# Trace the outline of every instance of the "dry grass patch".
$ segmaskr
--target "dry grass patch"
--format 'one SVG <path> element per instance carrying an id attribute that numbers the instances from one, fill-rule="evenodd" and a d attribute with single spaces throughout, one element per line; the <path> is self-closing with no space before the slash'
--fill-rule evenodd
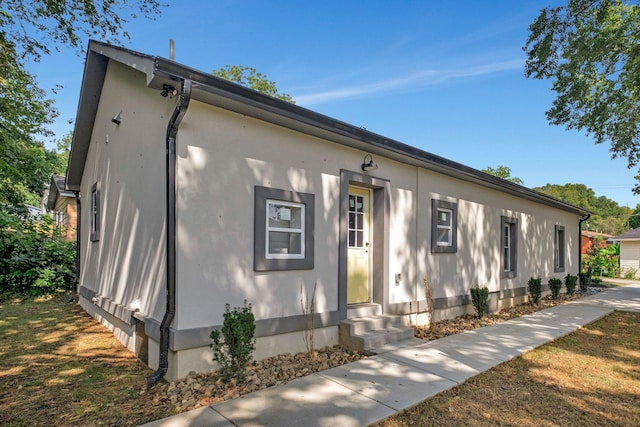
<path id="1" fill-rule="evenodd" d="M 575 332 L 471 379 L 459 386 L 439 394 L 412 408 L 386 420 L 378 425 L 388 427 L 424 425 L 435 426 L 465 425 L 484 426 L 506 425 L 511 426 L 640 426 L 640 317 L 640 313 L 615 312 Z"/>
<path id="2" fill-rule="evenodd" d="M 116 340 L 110 332 L 85 313 L 78 304 L 66 303 L 70 296 L 65 293 L 46 299 L 9 301 L 0 304 L 0 418 L 0 425 L 22 426 L 45 425 L 135 425 L 170 415 L 170 407 L 153 404 L 154 391 L 143 393 L 145 377 L 152 372 Z"/>

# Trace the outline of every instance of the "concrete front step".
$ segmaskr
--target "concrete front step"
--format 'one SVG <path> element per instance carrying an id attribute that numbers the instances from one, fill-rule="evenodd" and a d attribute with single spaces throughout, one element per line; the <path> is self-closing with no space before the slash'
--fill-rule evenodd
<path id="1" fill-rule="evenodd" d="M 339 325 L 339 337 L 341 346 L 350 349 L 360 351 L 373 351 L 377 348 L 396 342 L 412 339 L 414 334 L 413 328 L 404 324 L 403 317 L 390 315 L 380 315 L 361 318 L 344 320 Z"/>
<path id="2" fill-rule="evenodd" d="M 381 305 L 373 303 L 365 303 L 359 304 L 349 305 L 347 309 L 347 319 L 369 317 L 379 315 L 383 314 L 382 313 Z"/>

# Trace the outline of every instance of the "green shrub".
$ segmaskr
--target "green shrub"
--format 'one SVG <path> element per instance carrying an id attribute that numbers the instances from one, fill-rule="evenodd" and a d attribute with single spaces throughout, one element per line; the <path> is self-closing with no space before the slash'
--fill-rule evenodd
<path id="1" fill-rule="evenodd" d="M 549 281 L 549 285 L 551 292 L 551 293 L 553 300 L 557 300 L 563 283 L 561 279 L 555 278 L 550 278 Z"/>
<path id="2" fill-rule="evenodd" d="M 580 291 L 582 292 L 586 292 L 589 285 L 590 287 L 591 283 L 591 273 L 588 269 L 588 271 L 579 273 L 578 275 L 579 277 L 579 283 Z"/>
<path id="3" fill-rule="evenodd" d="M 36 218 L 25 216 L 7 206 L 0 206 L 0 294 L 4 296 L 11 295 L 28 295 L 37 296 L 52 293 L 59 289 L 66 290 L 72 290 L 75 280 L 75 270 L 76 248 L 75 242 L 62 241 L 60 231 L 54 228 L 50 216 L 44 216 Z"/>
<path id="4" fill-rule="evenodd" d="M 219 371 L 224 382 L 229 382 L 233 377 L 240 381 L 244 381 L 245 377 L 245 367 L 252 361 L 255 348 L 255 319 L 251 309 L 251 304 L 247 305 L 246 299 L 243 307 L 236 307 L 230 311 L 230 305 L 226 303 L 223 324 L 221 330 L 213 330 L 209 337 L 214 341 L 210 346 L 213 350 L 213 360 L 219 363 L 220 367 Z"/>
<path id="5" fill-rule="evenodd" d="M 637 271 L 637 270 L 633 268 L 629 268 L 624 271 L 624 278 L 627 279 L 635 279 Z"/>
<path id="6" fill-rule="evenodd" d="M 483 315 L 488 314 L 488 305 L 489 291 L 487 287 L 481 287 L 477 286 L 474 288 L 470 288 L 472 303 L 474 307 L 478 318 L 481 318 Z"/>
<path id="7" fill-rule="evenodd" d="M 593 275 L 609 277 L 616 277 L 618 274 L 620 262 L 620 248 L 618 243 L 603 247 L 597 247 L 590 251 L 590 254 L 583 256 L 583 264 Z"/>
<path id="8" fill-rule="evenodd" d="M 565 286 L 567 290 L 567 294 L 572 296 L 575 292 L 577 286 L 578 276 L 570 275 L 572 274 L 567 274 L 565 277 Z"/>
<path id="9" fill-rule="evenodd" d="M 528 281 L 528 290 L 530 298 L 532 304 L 538 304 L 540 300 L 542 291 L 541 278 L 534 279 L 536 278 L 531 277 Z"/>

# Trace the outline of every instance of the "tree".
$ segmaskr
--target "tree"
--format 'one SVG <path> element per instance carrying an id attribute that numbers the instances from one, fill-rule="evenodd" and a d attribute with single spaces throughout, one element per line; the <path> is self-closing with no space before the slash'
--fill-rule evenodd
<path id="1" fill-rule="evenodd" d="M 482 169 L 482 172 L 504 179 L 512 182 L 519 185 L 523 185 L 524 184 L 523 180 L 517 177 L 511 177 L 511 169 L 506 166 L 500 165 L 496 167 L 498 168 L 489 167 L 485 169 Z"/>
<path id="2" fill-rule="evenodd" d="M 628 220 L 627 228 L 630 229 L 635 229 L 640 227 L 640 204 L 638 204 L 635 209 L 631 212 L 629 217 Z"/>
<path id="3" fill-rule="evenodd" d="M 212 73 L 216 76 L 237 83 L 273 97 L 295 104 L 295 102 L 291 96 L 285 93 L 278 92 L 275 82 L 268 80 L 267 76 L 259 72 L 255 68 L 239 65 L 228 65 L 218 70 L 214 70 Z"/>
<path id="4" fill-rule="evenodd" d="M 640 8 L 623 0 L 568 0 L 566 6 L 544 8 L 529 28 L 530 32 L 524 49 L 527 55 L 524 75 L 537 79 L 551 79 L 557 96 L 546 115 L 549 123 L 585 132 L 593 137 L 596 143 L 610 142 L 612 158 L 620 156 L 627 158 L 629 168 L 636 167 L 640 158 Z M 640 194 L 640 183 L 633 188 L 634 194 Z M 635 178 L 640 180 L 640 174 Z"/>
<path id="5" fill-rule="evenodd" d="M 593 189 L 587 187 L 583 184 L 569 184 L 564 185 L 548 184 L 542 187 L 537 187 L 533 189 L 557 199 L 592 212 L 588 222 L 588 229 L 615 235 L 620 234 L 626 230 L 628 218 L 631 212 L 630 208 L 623 206 L 619 206 L 618 203 L 604 196 L 597 197 Z"/>
<path id="6" fill-rule="evenodd" d="M 30 61 L 39 61 L 43 55 L 47 55 L 61 46 L 68 46 L 81 50 L 85 38 L 93 37 L 112 42 L 129 35 L 123 29 L 127 17 L 136 18 L 136 12 L 153 19 L 159 12 L 160 0 L 63 0 L 49 1 L 27 0 L 2 0 L 0 4 L 0 203 L 18 204 L 36 198 L 42 190 L 42 185 L 50 180 L 51 173 L 60 169 L 59 160 L 54 151 L 46 150 L 37 137 L 52 136 L 47 127 L 57 115 L 52 99 L 38 85 L 34 76 L 27 71 L 26 64 Z"/>

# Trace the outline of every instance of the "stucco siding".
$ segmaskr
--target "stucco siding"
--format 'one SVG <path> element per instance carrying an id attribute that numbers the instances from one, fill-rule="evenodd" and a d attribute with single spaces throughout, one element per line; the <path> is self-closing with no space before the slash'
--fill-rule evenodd
<path id="1" fill-rule="evenodd" d="M 428 280 L 436 310 L 431 320 L 454 316 L 469 310 L 470 289 L 476 285 L 489 287 L 492 308 L 524 300 L 529 277 L 558 278 L 578 273 L 579 220 L 584 211 L 456 163 L 320 115 L 243 89 L 166 61 L 107 48 L 112 60 L 93 51 L 86 73 L 98 72 L 100 79 L 85 75 L 76 149 L 72 151 L 69 188 L 82 192 L 79 295 L 83 308 L 108 326 L 131 350 L 147 345 L 148 365 L 158 367 L 160 327 L 166 304 L 166 178 L 166 130 L 179 98 L 167 89 L 162 97 L 159 88 L 186 78 L 182 96 L 192 95 L 176 136 L 176 315 L 169 329 L 169 379 L 179 378 L 191 370 L 211 368 L 210 330 L 222 324 L 225 305 L 241 306 L 248 301 L 256 318 L 257 358 L 304 349 L 303 333 L 308 326 L 304 305 L 315 286 L 315 322 L 318 346 L 338 343 L 338 323 L 344 319 L 378 311 L 412 317 L 412 322 L 426 322 L 424 278 Z M 288 246 L 289 230 L 270 230 L 284 237 L 273 258 L 268 257 L 270 222 L 283 224 L 305 207 L 306 219 L 295 233 L 313 235 L 313 246 L 296 260 L 283 259 L 308 242 Z M 371 205 L 370 226 L 356 230 L 350 225 L 367 216 L 349 209 L 368 199 Z M 640 271 L 640 242 L 621 257 Z M 371 228 L 370 244 L 349 245 L 347 237 Z M 504 270 L 502 232 L 516 251 L 507 258 L 516 268 Z M 557 232 L 564 236 L 564 262 L 561 270 L 555 260 Z M 99 230 L 92 232 L 92 189 L 98 197 Z M 440 209 L 442 222 L 452 215 L 451 235 L 434 221 L 434 211 Z M 348 297 L 347 287 L 361 276 L 358 298 Z M 365 171 L 360 167 L 369 155 L 379 168 Z M 348 194 L 355 185 L 359 199 Z M 357 310 L 346 301 L 362 302 Z M 357 263 L 348 260 L 357 252 Z"/>
<path id="2" fill-rule="evenodd" d="M 469 294 L 469 288 L 476 286 L 487 286 L 491 292 L 524 287 L 530 277 L 542 277 L 545 284 L 549 277 L 562 277 L 568 273 L 577 274 L 578 264 L 577 244 L 578 235 L 577 216 L 474 184 L 454 179 L 435 173 L 423 170 L 420 176 L 421 199 L 425 222 L 431 221 L 430 198 L 443 199 L 458 204 L 458 245 L 456 253 L 435 254 L 429 252 L 430 228 L 424 227 L 424 236 L 417 240 L 422 243 L 419 252 L 427 254 L 423 272 L 429 276 L 433 297 L 438 298 Z M 507 279 L 502 277 L 500 227 L 501 216 L 515 217 L 518 221 L 518 235 L 516 277 Z M 565 272 L 554 273 L 554 234 L 556 225 L 565 226 Z"/>
<path id="3" fill-rule="evenodd" d="M 635 276 L 640 277 L 640 241 L 631 240 L 627 241 L 622 241 L 620 241 L 620 269 L 621 275 L 623 275 L 631 270 L 635 270 Z"/>
<path id="4" fill-rule="evenodd" d="M 301 314 L 301 295 L 310 295 L 316 283 L 316 312 L 337 311 L 337 274 L 339 165 L 341 157 L 355 156 L 346 149 L 272 125 L 193 101 L 180 129 L 178 141 L 178 281 L 181 285 L 176 298 L 180 307 L 206 307 L 205 310 L 179 310 L 175 324 L 180 329 L 221 323 L 225 302 L 238 307 L 246 298 L 252 305 L 256 319 L 276 318 Z M 254 222 L 254 193 L 256 185 L 291 191 L 315 194 L 315 238 L 315 267 L 311 270 L 253 272 Z M 354 165 L 362 159 L 353 157 Z"/>
<path id="5" fill-rule="evenodd" d="M 178 289 L 178 306 L 204 308 L 178 311 L 177 329 L 219 324 L 226 302 L 236 307 L 246 299 L 251 302 L 258 320 L 303 314 L 300 303 L 301 291 L 308 294 L 317 282 L 317 313 L 337 310 L 338 235 L 340 170 L 358 170 L 366 153 L 197 102 L 193 102 L 180 129 L 179 137 L 178 188 L 178 282 L 184 285 Z M 467 296 L 472 286 L 487 286 L 493 292 L 525 287 L 529 277 L 562 277 L 568 273 L 577 274 L 577 215 L 532 202 L 491 189 L 375 155 L 380 169 L 367 173 L 390 182 L 390 216 L 388 238 L 388 300 L 391 305 L 424 300 L 423 276 L 427 274 L 434 299 Z M 253 272 L 253 243 L 254 189 L 255 185 L 315 194 L 315 266 L 313 270 Z M 433 198 L 458 203 L 458 249 L 454 254 L 431 254 L 431 202 Z M 501 279 L 501 215 L 518 219 L 517 275 L 513 278 Z M 565 226 L 565 272 L 554 273 L 554 234 L 556 225 Z"/>
<path id="6" fill-rule="evenodd" d="M 111 61 L 108 67 L 92 135 L 81 185 L 82 203 L 80 261 L 82 267 L 80 285 L 124 307 L 135 307 L 147 315 L 160 320 L 164 312 L 165 250 L 165 138 L 167 124 L 176 99 L 165 99 L 156 91 L 146 89 L 144 74 Z M 91 220 L 91 188 L 95 184 L 100 192 L 100 238 L 95 242 L 90 240 Z M 121 111 L 121 124 L 117 125 L 110 120 Z"/>

